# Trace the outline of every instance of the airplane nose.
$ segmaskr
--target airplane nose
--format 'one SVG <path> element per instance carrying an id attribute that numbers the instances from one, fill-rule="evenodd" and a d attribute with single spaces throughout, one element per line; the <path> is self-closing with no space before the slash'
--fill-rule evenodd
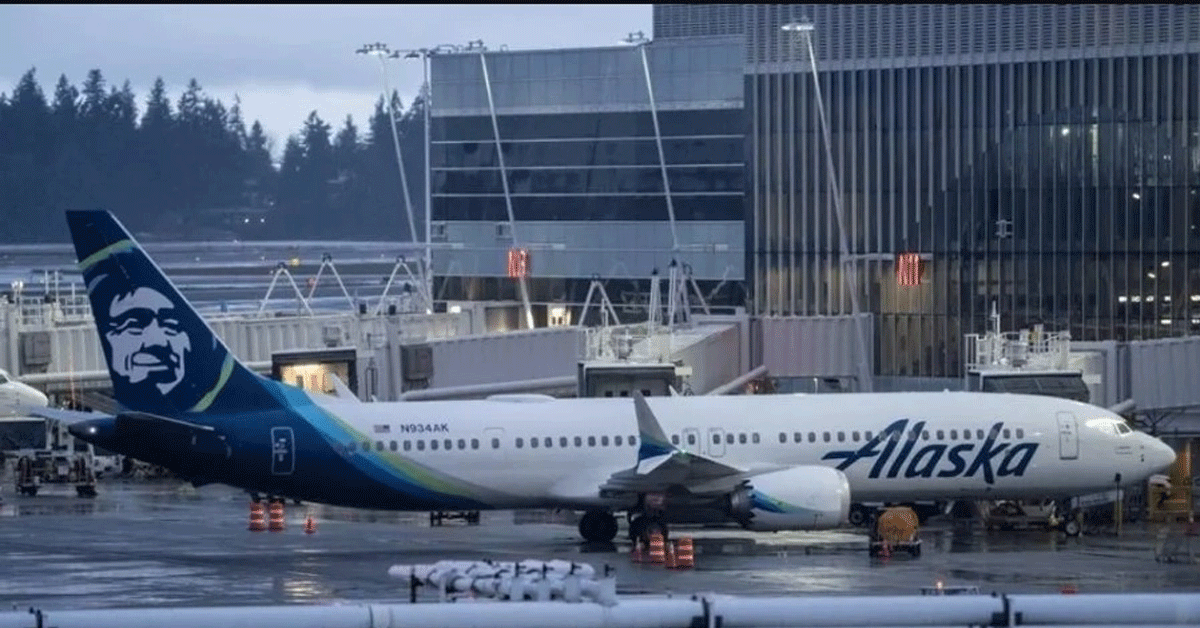
<path id="1" fill-rule="evenodd" d="M 1148 460 L 1152 465 L 1155 471 L 1159 471 L 1164 470 L 1171 466 L 1176 460 L 1176 453 L 1173 448 L 1161 440 L 1150 436 L 1151 442 L 1148 448 Z"/>

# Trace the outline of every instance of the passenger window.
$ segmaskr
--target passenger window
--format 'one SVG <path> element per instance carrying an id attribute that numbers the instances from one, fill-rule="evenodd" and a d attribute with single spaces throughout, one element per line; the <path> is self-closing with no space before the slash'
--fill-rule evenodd
<path id="1" fill-rule="evenodd" d="M 867 430 L 864 434 L 864 439 L 868 441 L 872 440 L 872 432 Z"/>
<path id="2" fill-rule="evenodd" d="M 519 437 L 515 439 L 515 444 L 516 448 L 523 448 L 523 439 Z"/>
<path id="3" fill-rule="evenodd" d="M 787 442 L 787 437 L 786 433 L 782 432 L 780 433 L 779 434 L 779 442 L 782 444 Z"/>
<path id="4" fill-rule="evenodd" d="M 493 449 L 499 449 L 500 447 L 500 439 L 496 438 L 492 438 L 492 445 Z"/>
<path id="5" fill-rule="evenodd" d="M 981 429 L 977 429 L 976 431 L 976 435 L 978 440 L 983 440 L 985 439 L 985 435 L 983 430 Z"/>
<path id="6" fill-rule="evenodd" d="M 671 439 L 672 444 L 677 445 L 681 444 L 680 443 L 680 439 L 678 434 L 672 434 Z"/>
<path id="7" fill-rule="evenodd" d="M 957 438 L 957 432 L 954 428 L 949 431 L 950 440 L 956 440 Z"/>
<path id="8" fill-rule="evenodd" d="M 1016 428 L 1016 434 L 1017 438 L 1024 438 L 1024 432 L 1023 428 Z"/>
<path id="9" fill-rule="evenodd" d="M 840 442 L 844 442 L 845 440 L 845 433 L 842 431 L 838 431 L 837 434 L 837 441 Z"/>
<path id="10" fill-rule="evenodd" d="M 390 441 L 389 445 L 389 449 L 394 452 L 398 450 L 398 445 L 397 441 Z"/>
<path id="11" fill-rule="evenodd" d="M 376 441 L 376 451 L 383 451 L 384 449 L 384 445 L 383 441 Z"/>
<path id="12" fill-rule="evenodd" d="M 363 441 L 362 446 L 363 451 L 368 453 L 371 449 L 371 445 L 370 441 Z"/>
<path id="13" fill-rule="evenodd" d="M 568 447 L 568 439 L 564 436 L 565 437 L 560 437 L 559 441 L 559 445 L 562 449 Z"/>
<path id="14" fill-rule="evenodd" d="M 740 444 L 744 444 L 747 442 L 747 438 L 745 433 L 739 433 L 738 436 L 738 441 Z"/>
<path id="15" fill-rule="evenodd" d="M 604 446 L 608 446 L 609 444 L 609 437 L 605 435 L 601 437 L 601 445 Z"/>
<path id="16" fill-rule="evenodd" d="M 936 431 L 936 438 L 939 440 L 945 440 L 945 435 L 943 430 L 940 429 Z"/>
<path id="17" fill-rule="evenodd" d="M 618 435 L 614 437 L 614 445 L 617 446 L 622 446 L 623 444 L 623 437 Z"/>
<path id="18" fill-rule="evenodd" d="M 808 435 L 808 442 L 812 443 L 817 441 L 816 440 L 816 436 L 815 432 L 809 432 Z"/>
<path id="19" fill-rule="evenodd" d="M 713 444 L 720 444 L 721 439 L 719 434 L 715 433 L 712 436 L 712 440 Z"/>
<path id="20" fill-rule="evenodd" d="M 544 440 L 544 447 L 549 448 L 553 447 L 553 439 L 550 437 L 545 437 Z"/>
<path id="21" fill-rule="evenodd" d="M 726 435 L 726 443 L 729 444 L 733 444 L 735 440 L 735 435 L 731 433 L 727 434 Z"/>
<path id="22" fill-rule="evenodd" d="M 914 431 L 908 433 L 907 439 L 910 441 L 915 441 L 919 438 L 919 434 Z"/>
<path id="23" fill-rule="evenodd" d="M 802 440 L 802 434 L 799 432 L 795 432 L 793 435 L 793 442 L 796 443 L 800 443 Z"/>
<path id="24" fill-rule="evenodd" d="M 445 439 L 444 442 L 444 449 L 449 450 L 453 448 L 453 442 L 449 439 Z"/>
<path id="25" fill-rule="evenodd" d="M 530 439 L 530 447 L 532 448 L 536 448 L 540 445 L 539 444 L 538 438 L 534 437 Z"/>
<path id="26" fill-rule="evenodd" d="M 408 440 L 407 440 L 403 442 L 403 447 L 404 451 L 410 451 L 411 449 L 412 442 Z"/>
<path id="27" fill-rule="evenodd" d="M 696 443 L 696 435 L 690 432 L 687 436 L 687 441 L 689 445 L 695 445 Z"/>
<path id="28" fill-rule="evenodd" d="M 924 440 L 929 440 L 930 438 L 930 433 L 926 430 L 927 431 L 922 431 L 921 438 Z"/>
<path id="29" fill-rule="evenodd" d="M 430 449 L 433 450 L 438 450 L 439 446 L 439 442 L 435 439 L 431 439 L 430 444 Z"/>
<path id="30" fill-rule="evenodd" d="M 471 449 L 476 450 L 478 450 L 480 444 L 478 439 L 472 437 L 471 442 Z"/>
<path id="31" fill-rule="evenodd" d="M 457 442 L 458 449 L 462 450 L 466 448 L 466 444 L 464 439 L 459 439 Z"/>
<path id="32" fill-rule="evenodd" d="M 758 433 L 752 433 L 751 438 L 752 443 L 755 444 L 759 444 L 760 442 L 760 434 Z"/>
<path id="33" fill-rule="evenodd" d="M 417 442 L 416 440 L 417 450 L 420 451 L 424 451 L 425 449 L 425 442 L 422 440 L 418 440 Z"/>
<path id="34" fill-rule="evenodd" d="M 574 445 L 577 447 L 582 447 L 583 443 L 582 438 L 579 436 L 575 436 L 574 439 Z"/>
<path id="35" fill-rule="evenodd" d="M 630 446 L 637 446 L 636 436 L 629 436 L 627 441 Z M 689 435 L 689 438 L 694 441 L 694 435 Z"/>
<path id="36" fill-rule="evenodd" d="M 823 439 L 825 443 L 831 442 L 831 436 L 830 432 L 823 432 Z"/>
<path id="37" fill-rule="evenodd" d="M 589 436 L 587 440 L 589 448 L 590 447 L 595 447 L 596 445 L 596 440 L 595 436 Z"/>
<path id="38" fill-rule="evenodd" d="M 1004 428 L 1002 432 L 1004 440 L 1005 439 L 1009 439 L 1011 438 L 1010 429 L 1006 428 Z"/>
<path id="39" fill-rule="evenodd" d="M 860 439 L 860 432 L 858 431 L 853 431 L 852 434 L 852 440 L 857 443 Z"/>

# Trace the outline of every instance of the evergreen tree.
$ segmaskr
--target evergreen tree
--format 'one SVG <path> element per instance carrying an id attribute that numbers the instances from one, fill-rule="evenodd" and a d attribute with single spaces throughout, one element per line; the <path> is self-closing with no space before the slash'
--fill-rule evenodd
<path id="1" fill-rule="evenodd" d="M 48 171 L 53 156 L 52 127 L 49 107 L 44 94 L 36 79 L 36 68 L 26 72 L 18 82 L 8 102 L 4 116 L 4 128 L 0 138 L 0 195 L 9 220 L 0 221 L 0 236 L 7 241 L 41 239 L 54 228 L 41 218 L 48 209 Z"/>

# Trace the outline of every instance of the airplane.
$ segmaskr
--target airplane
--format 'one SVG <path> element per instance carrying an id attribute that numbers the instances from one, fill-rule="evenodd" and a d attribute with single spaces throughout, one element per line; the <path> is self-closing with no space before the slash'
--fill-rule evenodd
<path id="1" fill-rule="evenodd" d="M 0 417 L 8 417 L 27 416 L 21 412 L 25 407 L 44 407 L 48 405 L 48 397 L 40 391 L 14 378 L 4 369 L 0 369 Z"/>
<path id="2" fill-rule="evenodd" d="M 1083 403 L 1050 397 L 971 392 L 648 397 L 556 399 L 539 395 L 497 395 L 484 400 L 361 402 L 339 384 L 334 395 L 315 393 L 257 375 L 236 359 L 111 212 L 73 209 L 67 219 L 110 370 L 116 407 L 107 412 L 46 411 L 70 422 L 70 433 L 100 447 L 167 468 L 195 484 L 221 483 L 263 496 L 348 507 L 416 511 L 554 508 L 582 512 L 578 531 L 586 541 L 611 543 L 618 531 L 617 513 L 626 512 L 630 537 L 645 539 L 675 523 L 733 524 L 759 531 L 835 528 L 843 525 L 854 502 L 1031 497 L 1086 494 L 1140 482 L 1174 462 L 1175 451 L 1154 437 L 1131 430 L 1118 414 Z"/>

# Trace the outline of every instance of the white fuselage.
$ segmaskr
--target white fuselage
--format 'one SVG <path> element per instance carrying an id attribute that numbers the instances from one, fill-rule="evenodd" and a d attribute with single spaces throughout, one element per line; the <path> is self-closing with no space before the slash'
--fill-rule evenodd
<path id="1" fill-rule="evenodd" d="M 745 470 L 749 475 L 807 465 L 842 466 L 855 502 L 1065 496 L 1108 490 L 1141 481 L 1172 463 L 1175 453 L 1158 439 L 1128 429 L 1120 417 L 1096 406 L 1055 398 L 1004 393 L 915 393 L 674 397 L 646 399 L 669 439 L 681 448 Z M 591 398 L 554 400 L 517 396 L 507 399 L 429 402 L 362 403 L 322 397 L 317 402 L 353 427 L 374 452 L 397 456 L 481 490 L 497 508 L 621 506 L 600 496 L 599 487 L 612 475 L 638 465 L 638 429 L 633 400 Z"/>
<path id="2" fill-rule="evenodd" d="M 49 404 L 46 395 L 32 387 L 19 381 L 12 379 L 6 371 L 0 369 L 0 417 L 27 416 L 22 410 L 23 407 L 45 407 Z"/>

